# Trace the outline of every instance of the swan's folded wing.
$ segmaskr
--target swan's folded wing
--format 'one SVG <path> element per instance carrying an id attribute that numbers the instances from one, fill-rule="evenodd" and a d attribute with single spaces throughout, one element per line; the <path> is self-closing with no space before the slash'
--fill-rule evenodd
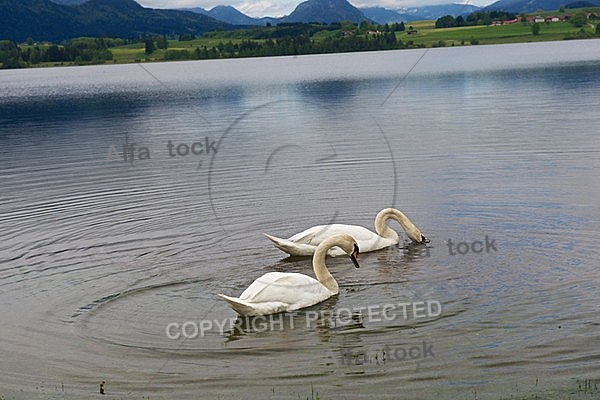
<path id="1" fill-rule="evenodd" d="M 304 243 L 316 246 L 331 236 L 341 234 L 349 234 L 357 241 L 361 240 L 365 241 L 372 240 L 378 236 L 373 232 L 361 226 L 341 224 L 332 224 L 328 225 L 322 225 L 313 227 L 308 229 L 289 238 L 288 240 L 297 243 Z"/>
<path id="2" fill-rule="evenodd" d="M 384 238 L 366 228 L 357 225 L 335 224 L 315 226 L 297 234 L 292 236 L 288 239 L 284 239 L 265 234 L 275 245 L 279 249 L 293 256 L 310 256 L 314 253 L 318 245 L 331 236 L 341 234 L 349 234 L 357 241 L 360 252 L 366 252 L 381 249 L 397 243 L 397 240 Z M 345 255 L 345 253 L 340 247 L 333 247 L 327 252 L 331 256 L 336 256 Z"/>
<path id="3" fill-rule="evenodd" d="M 240 300 L 247 301 L 251 303 L 258 303 L 278 301 L 290 305 L 291 309 L 297 309 L 323 301 L 331 296 L 331 292 L 315 279 L 304 274 L 294 273 L 269 272 L 256 280 L 240 295 Z"/>
<path id="4" fill-rule="evenodd" d="M 315 253 L 316 246 L 308 244 L 300 243 L 295 243 L 287 239 L 278 238 L 264 233 L 267 238 L 272 241 L 277 248 L 292 256 L 310 256 Z"/>
<path id="5" fill-rule="evenodd" d="M 324 233 L 324 231 L 327 231 L 328 225 L 318 225 L 305 230 L 290 237 L 288 240 L 295 243 L 300 244 L 309 244 L 317 247 L 320 242 L 330 235 Z"/>

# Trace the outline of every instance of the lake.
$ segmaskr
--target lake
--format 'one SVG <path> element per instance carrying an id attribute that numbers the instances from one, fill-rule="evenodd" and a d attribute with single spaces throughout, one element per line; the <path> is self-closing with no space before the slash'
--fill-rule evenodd
<path id="1" fill-rule="evenodd" d="M 591 40 L 305 56 L 0 71 L 0 397 L 8 399 L 97 399 L 100 383 L 111 398 L 244 399 L 407 399 L 600 398 L 600 274 L 600 172 L 599 107 L 600 40 Z M 345 257 L 328 258 L 326 264 L 340 285 L 340 294 L 308 309 L 262 318 L 240 319 L 217 294 L 239 295 L 254 279 L 269 271 L 301 272 L 313 276 L 311 258 L 289 258 L 271 245 L 262 232 L 286 238 L 311 226 L 332 222 L 358 224 L 372 229 L 376 213 L 387 206 L 401 209 L 431 241 L 426 245 L 412 246 L 396 222 L 389 225 L 401 234 L 400 247 L 359 255 L 360 270 Z"/>

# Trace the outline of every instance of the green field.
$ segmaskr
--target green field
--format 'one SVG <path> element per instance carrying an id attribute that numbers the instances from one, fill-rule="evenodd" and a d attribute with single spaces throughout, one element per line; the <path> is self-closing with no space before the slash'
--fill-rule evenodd
<path id="1" fill-rule="evenodd" d="M 159 61 L 164 58 L 165 50 L 157 49 L 148 56 L 145 52 L 145 48 L 144 43 L 136 43 L 123 46 L 115 47 L 111 49 L 115 63 L 131 63 L 138 62 Z M 188 41 L 168 40 L 168 50 L 194 50 L 205 46 L 209 48 L 217 46 L 221 43 L 225 43 L 230 41 L 235 44 L 242 42 L 242 38 L 227 38 L 223 37 L 217 38 L 207 38 L 204 37 Z"/>
<path id="2" fill-rule="evenodd" d="M 531 24 L 516 23 L 508 25 L 494 26 L 476 26 L 449 28 L 441 28 L 435 29 L 435 21 L 418 21 L 410 24 L 417 30 L 416 34 L 409 35 L 405 32 L 398 33 L 397 38 L 406 41 L 412 41 L 416 44 L 420 44 L 430 47 L 437 45 L 440 41 L 444 41 L 446 46 L 457 45 L 469 45 L 473 39 L 480 44 L 493 44 L 510 43 L 552 41 L 579 38 L 581 29 L 590 37 L 595 35 L 595 26 L 586 26 L 578 29 L 568 22 L 561 22 L 541 23 L 538 36 L 532 34 Z"/>

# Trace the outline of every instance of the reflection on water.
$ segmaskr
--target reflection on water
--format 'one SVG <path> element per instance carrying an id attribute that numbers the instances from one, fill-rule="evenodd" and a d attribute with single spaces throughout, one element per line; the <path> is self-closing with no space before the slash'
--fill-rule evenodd
<path id="1" fill-rule="evenodd" d="M 406 79 L 401 80 L 423 53 L 411 51 L 147 65 L 154 78 L 133 65 L 1 72 L 0 115 L 0 282 L 1 294 L 0 395 L 9 398 L 85 398 L 95 395 L 104 380 L 106 394 L 118 397 L 209 398 L 396 398 L 401 387 L 403 398 L 507 398 L 511 396 L 554 398 L 597 398 L 595 367 L 600 359 L 600 351 L 590 344 L 599 339 L 597 289 L 600 168 L 597 110 L 598 41 L 430 50 Z M 255 279 L 270 270 L 313 274 L 310 259 L 288 258 L 261 235 L 266 232 L 283 237 L 327 221 L 356 224 L 372 229 L 376 212 L 391 205 L 403 210 L 432 242 L 416 246 L 405 237 L 398 247 L 359 255 L 361 269 L 350 268 L 347 260 L 328 259 L 326 264 L 340 285 L 340 294 L 310 308 L 268 317 L 238 318 L 217 293 L 238 295 Z M 169 144 L 203 144 L 203 154 L 170 154 Z M 150 158 L 122 160 L 122 147 L 148 147 Z M 120 157 L 107 157 L 113 145 Z"/>

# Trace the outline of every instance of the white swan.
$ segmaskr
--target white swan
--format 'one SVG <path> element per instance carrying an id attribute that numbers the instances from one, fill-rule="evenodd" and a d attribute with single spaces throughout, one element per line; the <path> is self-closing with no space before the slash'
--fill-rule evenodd
<path id="1" fill-rule="evenodd" d="M 375 218 L 375 233 L 363 227 L 355 225 L 335 224 L 314 226 L 287 239 L 278 238 L 265 233 L 264 235 L 273 242 L 276 247 L 292 256 L 309 256 L 313 254 L 319 244 L 332 235 L 344 233 L 351 235 L 358 243 L 361 253 L 370 252 L 398 244 L 399 240 L 398 234 L 387 225 L 386 220 L 392 219 L 398 222 L 412 241 L 418 243 L 429 243 L 429 239 L 422 235 L 419 229 L 399 210 L 392 208 L 387 208 L 380 211 Z M 345 253 L 338 247 L 330 249 L 328 254 L 332 256 L 338 256 Z"/>
<path id="2" fill-rule="evenodd" d="M 219 294 L 238 314 L 247 316 L 264 315 L 296 310 L 316 304 L 325 300 L 339 292 L 338 284 L 328 270 L 325 264 L 325 260 L 328 249 L 338 245 L 345 253 L 349 255 L 356 268 L 360 268 L 356 257 L 360 250 L 356 242 L 349 234 L 330 236 L 318 246 L 313 257 L 313 268 L 317 279 L 298 273 L 292 273 L 270 272 L 257 279 L 237 298 Z"/>

